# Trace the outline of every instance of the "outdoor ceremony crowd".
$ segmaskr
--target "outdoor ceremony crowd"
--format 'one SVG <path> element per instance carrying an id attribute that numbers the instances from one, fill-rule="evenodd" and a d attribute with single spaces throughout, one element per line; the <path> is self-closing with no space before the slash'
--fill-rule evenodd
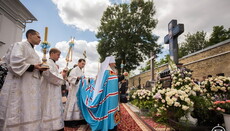
<path id="1" fill-rule="evenodd" d="M 54 48 L 49 49 L 48 55 L 49 55 L 45 63 L 43 63 L 34 48 L 40 44 L 41 40 L 40 33 L 32 29 L 31 29 L 26 32 L 26 41 L 13 43 L 5 55 L 1 58 L 0 65 L 0 86 L 1 90 L 0 95 L 0 131 L 45 131 L 64 130 L 64 127 L 74 127 L 80 124 L 89 124 L 92 130 L 101 130 L 105 131 L 110 130 L 117 130 L 117 126 L 120 121 L 119 106 L 119 102 L 127 102 L 126 94 L 128 81 L 124 77 L 129 75 L 126 71 L 121 75 L 117 75 L 116 65 L 114 56 L 108 56 L 101 64 L 99 72 L 97 74 L 96 78 L 86 78 L 83 69 L 88 62 L 84 59 L 79 59 L 73 68 L 69 69 L 66 68 L 61 71 L 56 63 L 60 56 L 61 50 Z"/>

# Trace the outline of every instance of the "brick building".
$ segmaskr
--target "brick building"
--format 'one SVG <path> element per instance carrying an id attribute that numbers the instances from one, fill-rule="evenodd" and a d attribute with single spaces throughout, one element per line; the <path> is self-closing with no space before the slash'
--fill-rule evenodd
<path id="1" fill-rule="evenodd" d="M 230 39 L 226 40 L 217 44 L 196 52 L 183 57 L 179 59 L 179 63 L 183 63 L 183 66 L 193 71 L 192 76 L 193 78 L 197 79 L 202 80 L 203 76 L 205 76 L 210 75 L 215 76 L 220 73 L 224 73 L 225 75 L 230 77 Z M 141 84 L 141 85 L 145 85 L 147 81 L 151 80 L 151 74 L 150 70 L 145 72 L 144 72 L 137 75 L 129 78 L 129 87 L 135 86 L 136 88 L 139 84 L 139 80 Z M 168 66 L 166 63 L 165 65 L 161 65 L 160 67 L 154 69 L 155 75 L 154 79 L 155 77 L 156 79 L 156 72 L 160 72 L 167 68 Z"/>

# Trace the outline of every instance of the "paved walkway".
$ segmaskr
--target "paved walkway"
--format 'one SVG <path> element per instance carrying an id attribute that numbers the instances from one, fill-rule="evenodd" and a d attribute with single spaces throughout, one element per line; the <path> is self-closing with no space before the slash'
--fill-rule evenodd
<path id="1" fill-rule="evenodd" d="M 121 103 L 120 106 L 121 120 L 119 125 L 118 126 L 118 131 L 154 131 L 168 131 L 171 129 L 163 125 L 157 123 L 153 121 L 153 119 L 147 117 L 141 116 L 136 115 L 141 113 L 140 112 L 138 108 L 128 103 L 124 104 L 125 103 Z M 73 128 L 67 127 L 65 127 L 65 131 L 89 131 L 91 130 L 89 125 L 79 125 Z"/>

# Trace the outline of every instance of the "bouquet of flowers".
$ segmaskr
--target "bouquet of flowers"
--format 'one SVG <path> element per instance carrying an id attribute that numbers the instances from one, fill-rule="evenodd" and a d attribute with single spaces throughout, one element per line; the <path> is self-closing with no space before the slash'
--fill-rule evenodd
<path id="1" fill-rule="evenodd" d="M 201 83 L 201 87 L 203 90 L 206 96 L 212 100 L 212 101 L 219 100 L 223 100 L 230 99 L 230 77 L 219 76 L 217 77 L 212 78 L 214 77 L 212 77 L 207 79 Z"/>
<path id="2" fill-rule="evenodd" d="M 229 100 L 230 94 L 229 84 L 230 80 L 228 77 L 219 76 L 217 77 L 213 77 L 209 78 L 202 82 L 200 87 L 201 87 L 202 92 L 201 93 L 195 100 L 194 109 L 195 109 L 193 113 L 196 118 L 198 118 L 198 125 L 207 126 L 214 126 L 218 124 L 219 123 L 223 123 L 223 119 L 222 114 L 219 113 L 222 112 L 226 111 L 226 108 L 222 108 L 224 107 L 223 103 L 227 101 L 224 100 Z"/>
<path id="3" fill-rule="evenodd" d="M 153 91 L 155 103 L 154 105 L 156 110 L 155 109 L 155 113 L 157 116 L 162 115 L 165 117 L 172 118 L 172 117 L 176 120 L 177 120 L 188 113 L 190 108 L 193 108 L 194 103 L 193 98 L 195 96 L 202 91 L 198 85 L 194 83 L 192 79 L 191 78 L 191 72 L 187 71 L 184 69 L 176 69 L 171 72 L 171 79 L 172 77 L 171 87 L 167 88 L 166 89 L 162 87 L 162 84 L 159 80 L 154 88 L 153 86 Z"/>
<path id="4" fill-rule="evenodd" d="M 134 99 L 131 103 L 142 109 L 149 109 L 151 108 L 153 104 L 152 105 L 153 96 L 152 92 L 148 90 L 144 89 L 139 89 L 141 90 L 137 90 L 132 94 L 132 98 Z"/>
<path id="5" fill-rule="evenodd" d="M 214 104 L 214 109 L 221 112 L 226 114 L 230 114 L 230 100 L 226 100 L 224 101 L 216 101 L 212 104 Z"/>

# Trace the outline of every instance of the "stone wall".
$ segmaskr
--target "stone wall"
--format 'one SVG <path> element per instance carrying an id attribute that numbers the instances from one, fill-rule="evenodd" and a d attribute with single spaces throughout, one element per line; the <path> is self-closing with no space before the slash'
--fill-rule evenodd
<path id="1" fill-rule="evenodd" d="M 204 49 L 188 55 L 183 57 L 184 58 L 179 59 L 179 63 L 183 63 L 184 66 L 189 69 L 193 70 L 193 78 L 201 80 L 203 76 L 211 75 L 214 76 L 219 73 L 224 73 L 226 77 L 227 76 L 230 76 L 230 39 L 225 41 L 224 41 L 217 44 Z M 129 78 L 129 87 L 135 86 L 136 88 L 139 84 L 139 77 L 141 80 L 141 84 L 142 86 L 146 84 L 146 81 L 150 80 L 151 74 L 150 75 L 151 71 L 147 71 L 134 76 Z M 155 68 L 154 73 L 155 71 L 155 77 L 153 78 L 156 78 L 156 72 L 160 72 L 167 68 L 167 64 L 163 65 L 158 68 Z"/>

